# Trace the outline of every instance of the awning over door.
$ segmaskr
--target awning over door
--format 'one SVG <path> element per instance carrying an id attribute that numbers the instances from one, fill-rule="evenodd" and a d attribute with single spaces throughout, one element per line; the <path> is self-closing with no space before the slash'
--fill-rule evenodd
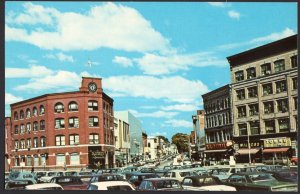
<path id="1" fill-rule="evenodd" d="M 278 153 L 283 152 L 283 153 L 287 152 L 290 148 L 265 148 L 263 151 L 263 153 Z"/>
<path id="2" fill-rule="evenodd" d="M 208 153 L 222 152 L 225 152 L 227 150 L 225 149 L 221 149 L 219 150 L 206 150 L 203 152 Z"/>
<path id="3" fill-rule="evenodd" d="M 239 153 L 241 155 L 245 155 L 249 154 L 249 149 L 240 149 L 236 152 Z M 255 154 L 260 150 L 257 148 L 251 148 L 250 150 L 250 154 Z"/>

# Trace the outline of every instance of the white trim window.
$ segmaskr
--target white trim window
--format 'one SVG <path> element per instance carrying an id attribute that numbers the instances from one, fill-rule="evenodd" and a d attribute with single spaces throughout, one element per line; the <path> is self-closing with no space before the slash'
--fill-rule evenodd
<path id="1" fill-rule="evenodd" d="M 93 133 L 89 135 L 89 144 L 99 144 L 99 135 L 95 133 Z"/>
<path id="2" fill-rule="evenodd" d="M 96 101 L 90 100 L 92 101 L 88 101 L 88 111 L 98 111 L 98 102 Z"/>
<path id="3" fill-rule="evenodd" d="M 89 127 L 98 127 L 99 125 L 99 121 L 98 117 L 94 116 L 90 117 L 89 118 Z"/>
<path id="4" fill-rule="evenodd" d="M 29 108 L 26 110 L 26 118 L 30 118 L 31 116 L 31 112 Z"/>
<path id="5" fill-rule="evenodd" d="M 56 138 L 56 144 L 54 145 L 59 146 L 64 146 L 65 144 L 65 136 L 63 135 L 57 135 Z"/>
<path id="6" fill-rule="evenodd" d="M 77 103 L 73 101 L 74 102 L 70 102 L 68 107 L 70 112 L 74 111 L 78 111 L 78 104 Z"/>
<path id="7" fill-rule="evenodd" d="M 34 166 L 39 166 L 39 159 L 38 155 L 34 155 Z"/>
<path id="8" fill-rule="evenodd" d="M 79 128 L 79 119 L 76 117 L 73 117 L 69 118 L 69 128 Z"/>
<path id="9" fill-rule="evenodd" d="M 37 116 L 38 114 L 37 108 L 35 106 L 33 109 L 33 116 Z"/>
<path id="10" fill-rule="evenodd" d="M 59 165 L 64 166 L 66 161 L 65 154 L 57 154 L 56 157 L 56 165 Z"/>
<path id="11" fill-rule="evenodd" d="M 55 129 L 64 129 L 65 127 L 65 123 L 64 118 L 58 118 L 56 119 L 55 120 Z"/>
<path id="12" fill-rule="evenodd" d="M 55 113 L 59 113 L 64 112 L 64 105 L 63 104 L 59 102 L 60 103 L 56 103 L 54 109 Z"/>
<path id="13" fill-rule="evenodd" d="M 80 163 L 80 155 L 77 153 L 71 153 L 70 156 L 70 164 L 73 165 L 79 165 Z"/>
<path id="14" fill-rule="evenodd" d="M 69 141 L 70 145 L 78 145 L 79 143 L 79 135 L 77 134 L 73 134 L 71 135 L 70 135 L 69 139 L 70 143 Z"/>

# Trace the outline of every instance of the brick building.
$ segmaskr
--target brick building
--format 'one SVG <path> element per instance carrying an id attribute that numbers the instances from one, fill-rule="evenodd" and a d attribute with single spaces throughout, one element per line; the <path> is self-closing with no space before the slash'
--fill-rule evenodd
<path id="1" fill-rule="evenodd" d="M 11 126 L 11 118 L 9 117 L 5 117 L 5 172 L 9 171 L 11 167 L 11 161 L 12 153 L 11 155 L 12 146 L 11 137 L 12 139 Z"/>
<path id="2" fill-rule="evenodd" d="M 63 169 L 90 167 L 94 168 L 97 167 L 111 167 L 115 164 L 114 151 L 114 134 L 113 99 L 104 93 L 102 87 L 102 80 L 99 78 L 93 78 L 83 77 L 79 91 L 59 93 L 47 94 L 19 102 L 11 104 L 11 142 L 12 146 L 11 155 L 11 166 L 15 168 L 28 168 L 35 167 L 35 169 Z"/>
<path id="3" fill-rule="evenodd" d="M 293 155 L 297 155 L 297 135 L 298 129 L 297 120 L 297 103 L 298 99 L 297 90 L 297 77 L 298 73 L 297 56 L 297 34 L 235 55 L 231 56 L 227 58 L 230 64 L 232 88 L 233 133 L 235 145 L 234 145 L 239 154 L 238 162 L 252 162 L 253 159 L 265 162 L 275 160 L 278 162 L 286 160 Z"/>

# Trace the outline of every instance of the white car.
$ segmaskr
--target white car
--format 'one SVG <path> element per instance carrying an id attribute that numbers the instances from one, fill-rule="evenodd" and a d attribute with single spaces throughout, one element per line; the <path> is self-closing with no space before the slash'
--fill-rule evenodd
<path id="1" fill-rule="evenodd" d="M 53 177 L 60 176 L 64 176 L 64 173 L 63 172 L 51 171 L 52 172 L 48 172 L 45 174 L 47 175 L 40 178 L 40 182 L 45 183 L 51 182 L 50 181 Z"/>
<path id="2" fill-rule="evenodd" d="M 217 177 L 209 176 L 193 176 L 189 177 L 185 177 L 182 182 L 182 187 L 187 190 L 196 191 L 236 191 L 236 188 L 231 186 L 224 185 Z"/>
<path id="3" fill-rule="evenodd" d="M 182 181 L 184 177 L 189 176 L 195 176 L 199 175 L 193 170 L 189 169 L 183 169 L 181 170 L 171 170 L 167 172 L 164 176 L 164 177 L 169 178 L 174 178 L 181 182 Z"/>
<path id="4" fill-rule="evenodd" d="M 25 186 L 25 190 L 63 190 L 62 186 L 58 185 L 60 184 L 52 183 L 39 183 L 41 184 L 37 184 L 29 185 Z"/>
<path id="5" fill-rule="evenodd" d="M 118 191 L 131 191 L 136 189 L 131 185 L 131 184 L 126 181 L 106 181 L 102 182 L 98 182 L 92 183 L 89 185 L 87 190 L 101 190 Z"/>

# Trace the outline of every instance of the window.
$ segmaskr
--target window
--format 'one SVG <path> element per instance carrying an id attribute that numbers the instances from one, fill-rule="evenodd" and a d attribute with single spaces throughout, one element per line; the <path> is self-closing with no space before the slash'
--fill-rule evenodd
<path id="1" fill-rule="evenodd" d="M 14 144 L 15 142 L 15 149 L 18 149 L 19 148 L 19 144 L 18 140 L 15 140 Z"/>
<path id="2" fill-rule="evenodd" d="M 99 144 L 99 135 L 97 134 L 90 134 L 89 137 L 89 144 Z"/>
<path id="3" fill-rule="evenodd" d="M 15 125 L 15 133 L 13 134 L 18 134 L 19 133 L 18 129 L 18 125 Z"/>
<path id="4" fill-rule="evenodd" d="M 298 132 L 298 119 L 297 115 L 295 116 L 294 117 L 296 125 L 296 129 Z"/>
<path id="5" fill-rule="evenodd" d="M 293 90 L 297 90 L 297 77 L 293 78 L 292 77 Z"/>
<path id="6" fill-rule="evenodd" d="M 64 166 L 66 161 L 65 160 L 65 155 L 63 154 L 57 154 L 56 157 L 56 165 L 59 165 Z"/>
<path id="7" fill-rule="evenodd" d="M 18 114 L 15 110 L 14 115 L 14 120 L 18 120 Z"/>
<path id="8" fill-rule="evenodd" d="M 33 139 L 33 147 L 36 148 L 38 147 L 38 139 L 39 138 L 35 137 Z"/>
<path id="9" fill-rule="evenodd" d="M 291 67 L 293 68 L 297 67 L 297 55 L 293 56 L 291 58 Z"/>
<path id="10" fill-rule="evenodd" d="M 235 77 L 236 81 L 240 81 L 244 80 L 244 72 L 242 71 L 239 71 L 235 72 Z"/>
<path id="11" fill-rule="evenodd" d="M 239 129 L 239 134 L 242 135 L 247 135 L 247 125 L 245 124 L 240 124 L 238 125 Z"/>
<path id="12" fill-rule="evenodd" d="M 71 102 L 69 103 L 69 107 L 68 107 L 70 112 L 73 111 L 78 111 L 78 104 L 75 102 Z"/>
<path id="13" fill-rule="evenodd" d="M 54 109 L 55 113 L 59 113 L 64 112 L 64 105 L 63 104 L 59 102 L 60 103 L 56 103 Z"/>
<path id="14" fill-rule="evenodd" d="M 23 138 L 20 142 L 20 149 L 25 149 L 25 140 Z"/>
<path id="15" fill-rule="evenodd" d="M 98 117 L 92 116 L 94 117 L 89 117 L 89 127 L 98 127 L 99 125 Z"/>
<path id="16" fill-rule="evenodd" d="M 40 122 L 40 130 L 45 130 L 45 122 L 46 121 L 42 120 Z"/>
<path id="17" fill-rule="evenodd" d="M 40 140 L 41 142 L 41 147 L 46 147 L 46 137 L 42 136 Z"/>
<path id="18" fill-rule="evenodd" d="M 297 110 L 297 97 L 294 97 L 294 109 Z"/>
<path id="19" fill-rule="evenodd" d="M 237 95 L 237 99 L 239 100 L 241 100 L 245 99 L 245 90 L 243 89 L 239 90 L 236 91 Z"/>
<path id="20" fill-rule="evenodd" d="M 31 112 L 29 108 L 26 110 L 26 118 L 30 118 L 31 116 Z"/>
<path id="21" fill-rule="evenodd" d="M 65 128 L 65 125 L 64 118 L 58 118 L 56 119 L 55 120 L 55 129 L 61 129 Z"/>
<path id="22" fill-rule="evenodd" d="M 35 106 L 33 109 L 33 116 L 37 116 L 38 114 L 37 108 Z"/>
<path id="23" fill-rule="evenodd" d="M 27 123 L 26 126 L 27 133 L 28 131 L 30 134 L 31 130 L 31 123 Z"/>
<path id="24" fill-rule="evenodd" d="M 31 139 L 27 139 L 27 148 L 31 148 Z"/>
<path id="25" fill-rule="evenodd" d="M 72 145 L 78 145 L 79 143 L 79 135 L 77 134 L 73 134 L 69 136 L 71 137 L 70 138 L 69 141 L 71 142 L 69 142 L 71 146 Z"/>
<path id="26" fill-rule="evenodd" d="M 32 157 L 28 155 L 27 158 L 26 166 L 32 166 Z"/>
<path id="27" fill-rule="evenodd" d="M 96 101 L 88 101 L 88 111 L 98 111 L 98 102 Z"/>
<path id="28" fill-rule="evenodd" d="M 252 68 L 248 68 L 246 71 L 247 73 L 247 79 L 250 79 L 256 77 L 256 70 L 253 66 Z"/>
<path id="29" fill-rule="evenodd" d="M 22 124 L 20 126 L 20 132 L 21 134 L 25 133 L 25 126 L 26 125 Z"/>
<path id="30" fill-rule="evenodd" d="M 39 166 L 39 157 L 36 155 L 34 155 L 34 166 Z"/>
<path id="31" fill-rule="evenodd" d="M 148 143 L 148 147 L 151 147 L 151 145 L 152 144 Z"/>
<path id="32" fill-rule="evenodd" d="M 240 106 L 242 107 L 237 107 L 238 113 L 238 118 L 245 117 L 246 115 L 246 107 L 244 106 Z"/>
<path id="33" fill-rule="evenodd" d="M 273 94 L 272 83 L 268 83 L 270 84 L 266 84 L 262 86 L 263 88 L 263 96 L 271 94 Z"/>
<path id="34" fill-rule="evenodd" d="M 259 122 L 257 121 L 253 122 L 248 123 L 250 124 L 250 127 L 251 135 L 259 135 L 260 133 L 260 131 Z"/>
<path id="35" fill-rule="evenodd" d="M 248 88 L 248 98 L 253 98 L 257 97 L 257 87 L 250 87 L 252 88 Z"/>
<path id="36" fill-rule="evenodd" d="M 251 116 L 258 115 L 258 104 L 251 104 L 253 105 L 249 105 L 249 115 Z"/>
<path id="37" fill-rule="evenodd" d="M 41 105 L 40 108 L 40 115 L 46 114 L 45 113 L 45 109 L 43 105 Z"/>
<path id="38" fill-rule="evenodd" d="M 272 64 L 269 63 L 261 65 L 261 75 L 264 75 L 262 76 L 267 75 L 271 74 L 271 65 Z"/>
<path id="39" fill-rule="evenodd" d="M 279 132 L 288 132 L 289 130 L 289 119 L 287 118 L 283 119 L 278 119 L 279 128 Z"/>
<path id="40" fill-rule="evenodd" d="M 80 155 L 77 153 L 74 153 L 70 154 L 70 164 L 72 165 L 76 165 L 80 164 Z"/>
<path id="41" fill-rule="evenodd" d="M 38 129 L 38 122 L 36 121 L 34 122 L 33 123 L 33 131 L 37 131 Z"/>
<path id="42" fill-rule="evenodd" d="M 273 120 L 267 120 L 269 121 L 265 121 L 265 126 L 266 134 L 275 133 L 275 121 Z"/>
<path id="43" fill-rule="evenodd" d="M 22 109 L 20 112 L 20 119 L 24 119 L 25 115 L 24 116 L 24 111 Z"/>
<path id="44" fill-rule="evenodd" d="M 262 103 L 264 104 L 264 112 L 265 114 L 274 113 L 274 105 L 273 101 L 269 101 L 271 102 L 266 102 Z"/>
<path id="45" fill-rule="evenodd" d="M 285 62 L 282 58 L 282 60 L 275 61 L 274 64 L 275 73 L 278 72 L 286 70 L 285 69 Z"/>
<path id="46" fill-rule="evenodd" d="M 286 81 L 284 80 L 285 81 L 280 81 L 276 82 L 276 93 L 285 92 L 287 89 Z"/>
<path id="47" fill-rule="evenodd" d="M 278 112 L 282 112 L 283 113 L 288 111 L 288 100 L 287 99 L 283 99 L 281 100 L 277 100 L 277 106 Z"/>
<path id="48" fill-rule="evenodd" d="M 73 117 L 69 118 L 69 128 L 79 128 L 79 119 L 76 117 Z"/>
<path id="49" fill-rule="evenodd" d="M 56 144 L 54 145 L 59 146 L 64 146 L 65 144 L 65 136 L 63 135 L 57 135 L 56 138 Z"/>

